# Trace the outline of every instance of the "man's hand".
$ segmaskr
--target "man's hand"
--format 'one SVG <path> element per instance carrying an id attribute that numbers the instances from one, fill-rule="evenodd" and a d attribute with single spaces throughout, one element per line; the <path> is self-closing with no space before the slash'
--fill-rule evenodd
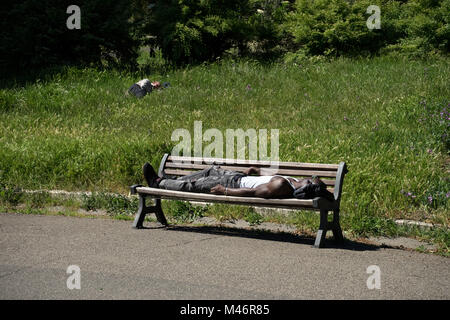
<path id="1" fill-rule="evenodd" d="M 210 192 L 214 194 L 225 194 L 225 189 L 226 191 L 225 187 L 219 184 L 215 186 L 216 187 L 211 188 Z"/>
<path id="2" fill-rule="evenodd" d="M 260 174 L 260 168 L 254 167 L 252 166 L 248 168 L 243 171 L 244 174 L 249 175 L 255 174 L 258 175 Z"/>

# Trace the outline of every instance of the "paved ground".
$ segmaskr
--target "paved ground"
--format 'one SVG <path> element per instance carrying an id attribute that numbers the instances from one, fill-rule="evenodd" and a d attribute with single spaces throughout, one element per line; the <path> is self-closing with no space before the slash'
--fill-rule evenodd
<path id="1" fill-rule="evenodd" d="M 163 229 L 154 224 L 148 224 L 148 229 L 139 230 L 131 229 L 131 221 L 11 214 L 0 214 L 0 299 L 450 299 L 450 268 L 448 258 L 402 250 L 348 242 L 345 247 L 317 249 L 312 247 L 314 239 L 292 235 L 259 233 L 255 231 L 238 231 L 214 227 L 174 227 L 170 229 Z M 81 289 L 68 290 L 66 269 L 71 265 L 79 265 L 81 277 Z M 380 289 L 368 289 L 367 280 L 370 275 L 366 271 L 371 264 L 380 268 Z"/>

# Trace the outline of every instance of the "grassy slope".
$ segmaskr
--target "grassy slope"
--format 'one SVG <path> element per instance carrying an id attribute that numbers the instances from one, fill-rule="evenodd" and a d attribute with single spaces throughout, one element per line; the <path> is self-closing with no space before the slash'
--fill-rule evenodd
<path id="1" fill-rule="evenodd" d="M 266 67 L 244 62 L 200 66 L 171 72 L 166 75 L 136 75 L 107 71 L 69 69 L 66 73 L 19 88 L 2 90 L 0 94 L 0 180 L 27 188 L 55 188 L 127 192 L 129 185 L 143 181 L 140 168 L 148 160 L 157 167 L 163 152 L 169 152 L 176 143 L 169 140 L 174 129 L 187 128 L 193 136 L 193 122 L 199 120 L 203 121 L 203 130 L 216 127 L 224 133 L 227 128 L 280 129 L 280 160 L 333 163 L 347 161 L 350 172 L 345 180 L 342 207 L 344 228 L 351 225 L 361 228 L 375 228 L 377 218 L 409 218 L 448 224 L 450 200 L 446 195 L 450 190 L 446 162 L 448 155 L 441 136 L 448 132 L 449 120 L 439 113 L 450 103 L 449 60 L 427 62 L 401 61 L 385 58 L 369 60 L 338 60 L 333 62 L 306 63 L 302 65 L 277 65 Z M 160 92 L 155 92 L 140 100 L 123 94 L 130 85 L 143 77 L 170 82 L 172 86 Z M 415 198 L 406 195 L 410 191 Z"/>

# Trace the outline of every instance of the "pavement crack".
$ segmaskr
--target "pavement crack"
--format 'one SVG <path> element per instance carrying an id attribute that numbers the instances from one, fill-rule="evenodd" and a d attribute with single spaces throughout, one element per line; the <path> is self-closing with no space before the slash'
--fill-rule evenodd
<path id="1" fill-rule="evenodd" d="M 20 272 L 25 271 L 25 270 L 34 268 L 37 266 L 26 266 L 10 272 L 3 274 L 0 275 L 0 279 L 2 279 L 11 275 L 13 275 Z M 43 261 L 39 264 L 44 264 L 56 261 L 62 258 L 68 257 L 66 256 L 62 256 L 64 257 L 60 257 L 48 260 Z"/>
<path id="2" fill-rule="evenodd" d="M 224 236 L 215 236 L 213 237 L 209 237 L 196 240 L 187 241 L 183 241 L 183 242 L 168 246 L 166 247 L 176 247 L 186 245 L 191 243 L 204 241 L 214 239 L 216 239 Z"/>

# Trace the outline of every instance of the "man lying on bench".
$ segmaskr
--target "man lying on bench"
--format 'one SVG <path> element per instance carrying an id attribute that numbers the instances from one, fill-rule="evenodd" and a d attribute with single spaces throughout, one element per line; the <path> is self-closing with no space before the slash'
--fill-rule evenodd
<path id="1" fill-rule="evenodd" d="M 149 163 L 145 163 L 143 167 L 143 173 L 146 181 L 150 187 L 170 190 L 190 192 L 211 193 L 221 195 L 251 197 L 274 198 L 311 198 L 320 194 L 331 199 L 331 194 L 326 190 L 326 186 L 318 177 L 314 176 L 310 179 L 299 179 L 287 176 L 275 175 L 264 175 L 264 169 L 254 167 L 250 167 L 243 172 L 225 170 L 219 166 L 216 165 L 194 173 L 174 179 L 167 177 L 158 177 L 154 169 Z M 255 173 L 258 176 L 250 176 Z"/>

